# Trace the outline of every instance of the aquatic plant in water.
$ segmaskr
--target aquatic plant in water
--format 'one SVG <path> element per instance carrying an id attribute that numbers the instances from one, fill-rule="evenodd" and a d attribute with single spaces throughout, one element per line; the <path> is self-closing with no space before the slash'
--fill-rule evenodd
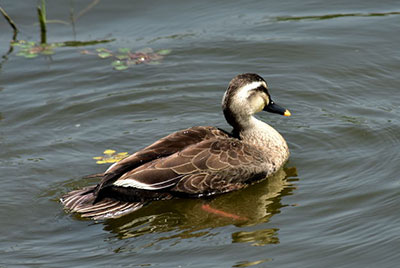
<path id="1" fill-rule="evenodd" d="M 20 48 L 16 55 L 21 56 L 27 58 L 34 58 L 38 56 L 39 54 L 46 55 L 50 55 L 54 54 L 54 48 L 63 46 L 63 43 L 46 43 L 44 44 L 38 43 L 31 41 L 20 40 L 11 43 L 12 47 L 16 47 Z"/>
<path id="2" fill-rule="evenodd" d="M 97 164 L 114 163 L 119 161 L 127 157 L 128 157 L 128 152 L 122 152 L 118 153 L 114 150 L 108 149 L 103 152 L 104 155 L 103 156 L 99 156 L 93 157 L 94 160 L 98 160 L 96 162 Z"/>
<path id="3" fill-rule="evenodd" d="M 171 50 L 167 49 L 160 50 L 156 52 L 150 48 L 146 48 L 133 52 L 128 48 L 119 48 L 117 52 L 114 52 L 108 49 L 104 48 L 97 48 L 95 52 L 87 50 L 82 50 L 80 53 L 90 55 L 96 55 L 103 59 L 108 58 L 112 58 L 113 60 L 111 64 L 115 70 L 124 70 L 128 69 L 131 65 L 146 64 L 160 64 L 160 62 L 164 57 L 166 55 L 170 54 Z"/>
<path id="4" fill-rule="evenodd" d="M 116 39 L 105 40 L 101 40 L 81 41 L 67 41 L 63 42 L 45 43 L 40 43 L 32 41 L 20 40 L 11 42 L 11 47 L 18 47 L 19 49 L 16 55 L 21 56 L 27 58 L 34 58 L 40 55 L 51 55 L 55 53 L 54 49 L 60 47 L 73 47 L 88 46 L 111 42 Z"/>

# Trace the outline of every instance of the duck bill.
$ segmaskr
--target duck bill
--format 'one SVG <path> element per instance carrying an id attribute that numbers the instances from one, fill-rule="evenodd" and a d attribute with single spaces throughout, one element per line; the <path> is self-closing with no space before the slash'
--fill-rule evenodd
<path id="1" fill-rule="evenodd" d="M 270 101 L 268 105 L 264 107 L 264 109 L 262 110 L 269 112 L 278 114 L 286 116 L 290 116 L 291 114 L 288 110 L 282 107 L 277 104 L 276 104 L 272 101 Z"/>

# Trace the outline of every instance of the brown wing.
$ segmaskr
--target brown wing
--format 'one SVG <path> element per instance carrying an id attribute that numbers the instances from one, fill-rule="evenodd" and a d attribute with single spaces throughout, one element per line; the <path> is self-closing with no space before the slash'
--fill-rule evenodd
<path id="1" fill-rule="evenodd" d="M 200 127 L 194 127 L 173 133 L 159 140 L 147 147 L 135 153 L 121 161 L 113 165 L 104 173 L 103 178 L 96 188 L 95 195 L 98 196 L 100 191 L 105 187 L 109 186 L 124 174 L 156 159 L 168 156 L 180 151 L 189 146 L 208 139 L 225 138 L 229 137 L 229 134 L 215 127 Z"/>
<path id="2" fill-rule="evenodd" d="M 114 186 L 154 191 L 157 190 L 169 189 L 173 192 L 178 192 L 197 195 L 228 191 L 242 187 L 243 183 L 259 175 L 265 176 L 266 165 L 270 164 L 255 147 L 231 138 L 209 139 L 187 147 L 183 150 L 169 156 L 155 160 L 126 173 L 113 183 Z"/>

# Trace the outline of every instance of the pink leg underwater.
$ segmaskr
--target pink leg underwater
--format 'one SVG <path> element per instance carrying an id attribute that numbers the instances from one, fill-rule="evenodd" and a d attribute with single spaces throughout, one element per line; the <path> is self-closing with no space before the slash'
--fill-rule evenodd
<path id="1" fill-rule="evenodd" d="M 248 218 L 239 216 L 234 214 L 229 213 L 227 212 L 212 208 L 209 204 L 203 204 L 202 207 L 203 210 L 207 212 L 215 214 L 219 216 L 224 217 L 231 218 L 231 219 L 243 221 L 248 220 Z"/>

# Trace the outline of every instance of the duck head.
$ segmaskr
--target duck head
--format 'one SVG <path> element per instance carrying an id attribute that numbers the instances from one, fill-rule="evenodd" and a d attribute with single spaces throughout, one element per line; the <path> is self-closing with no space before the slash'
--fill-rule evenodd
<path id="1" fill-rule="evenodd" d="M 247 73 L 238 75 L 230 81 L 228 88 L 225 93 L 222 102 L 222 106 L 225 117 L 228 123 L 233 126 L 237 130 L 247 128 L 251 122 L 254 114 L 263 111 L 280 114 L 286 116 L 291 116 L 290 112 L 286 109 L 280 106 L 273 101 L 268 91 L 268 87 L 266 81 L 259 75 L 251 73 Z"/>

